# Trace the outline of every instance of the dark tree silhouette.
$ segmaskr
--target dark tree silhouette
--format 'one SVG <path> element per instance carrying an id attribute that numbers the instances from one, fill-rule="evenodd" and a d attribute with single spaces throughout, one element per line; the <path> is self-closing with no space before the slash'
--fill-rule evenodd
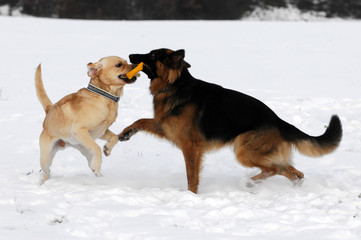
<path id="1" fill-rule="evenodd" d="M 171 19 L 169 20 L 182 19 L 240 19 L 248 12 L 257 7 L 266 9 L 272 7 L 282 7 L 293 6 L 298 8 L 302 11 L 320 11 L 325 12 L 327 17 L 361 18 L 361 0 L 0 0 L 0 5 L 8 4 L 10 7 L 9 16 L 13 7 L 20 7 L 23 13 L 36 16 L 83 19 L 109 19 L 144 20 L 154 19 L 158 20 Z"/>

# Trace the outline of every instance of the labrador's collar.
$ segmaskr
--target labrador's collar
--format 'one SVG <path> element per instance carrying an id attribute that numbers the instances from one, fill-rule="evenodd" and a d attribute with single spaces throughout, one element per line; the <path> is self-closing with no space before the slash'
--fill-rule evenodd
<path id="1" fill-rule="evenodd" d="M 118 103 L 118 102 L 120 98 L 119 96 L 116 96 L 104 90 L 97 87 L 90 83 L 89 82 L 87 89 L 90 90 L 90 91 L 105 97 L 117 103 Z"/>

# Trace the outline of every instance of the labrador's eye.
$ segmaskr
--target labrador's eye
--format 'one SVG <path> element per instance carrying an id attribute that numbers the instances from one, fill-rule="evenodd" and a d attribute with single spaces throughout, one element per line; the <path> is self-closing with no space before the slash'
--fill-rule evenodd
<path id="1" fill-rule="evenodd" d="M 114 66 L 118 67 L 117 68 L 121 67 L 123 65 L 120 63 Z"/>

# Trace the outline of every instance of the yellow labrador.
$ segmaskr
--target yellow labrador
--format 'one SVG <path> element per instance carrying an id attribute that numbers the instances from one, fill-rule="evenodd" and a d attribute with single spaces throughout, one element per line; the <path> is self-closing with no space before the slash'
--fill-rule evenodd
<path id="1" fill-rule="evenodd" d="M 50 178 L 50 168 L 54 156 L 57 150 L 62 147 L 69 146 L 75 147 L 87 158 L 89 166 L 96 176 L 101 176 L 100 172 L 102 159 L 102 152 L 100 147 L 96 144 L 95 139 L 99 138 L 108 141 L 104 147 L 104 152 L 107 157 L 110 153 L 112 148 L 118 141 L 118 136 L 113 133 L 108 129 L 115 120 L 117 116 L 119 97 L 123 94 L 123 85 L 135 82 L 136 78 L 128 79 L 125 74 L 132 70 L 136 65 L 127 64 L 127 61 L 119 57 L 112 56 L 100 59 L 99 62 L 87 64 L 88 74 L 91 79 L 87 88 L 82 88 L 77 92 L 66 96 L 53 105 L 44 88 L 41 75 L 41 65 L 38 66 L 35 76 L 35 83 L 37 95 L 46 113 L 46 116 L 43 123 L 43 130 L 40 136 L 40 159 L 41 169 L 43 173 L 43 182 Z"/>

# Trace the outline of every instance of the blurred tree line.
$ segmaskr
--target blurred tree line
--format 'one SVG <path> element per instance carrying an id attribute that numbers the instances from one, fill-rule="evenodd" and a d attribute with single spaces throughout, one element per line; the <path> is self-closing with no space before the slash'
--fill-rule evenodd
<path id="1" fill-rule="evenodd" d="M 265 9 L 273 7 L 287 7 L 292 6 L 304 11 L 318 11 L 325 12 L 327 17 L 361 18 L 361 0 L 0 0 L 0 5 L 8 4 L 11 9 L 16 7 L 21 9 L 22 13 L 35 16 L 46 17 L 86 19 L 103 19 L 146 20 L 153 19 L 158 20 L 169 19 L 173 20 L 178 19 L 212 19 L 216 20 L 223 19 L 240 19 L 255 8 L 260 7 Z"/>

